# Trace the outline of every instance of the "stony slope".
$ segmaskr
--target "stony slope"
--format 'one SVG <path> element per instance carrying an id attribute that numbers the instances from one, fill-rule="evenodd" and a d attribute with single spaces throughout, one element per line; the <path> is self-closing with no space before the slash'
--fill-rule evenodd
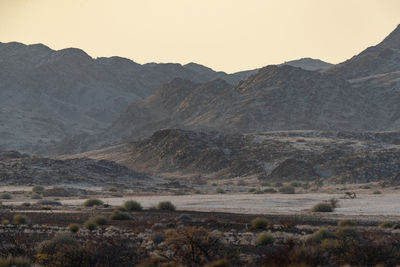
<path id="1" fill-rule="evenodd" d="M 226 135 L 215 132 L 197 132 L 172 129 L 156 131 L 152 136 L 141 141 L 106 148 L 77 155 L 74 157 L 86 157 L 111 160 L 132 168 L 149 174 L 163 175 L 173 177 L 191 177 L 197 179 L 201 177 L 209 179 L 244 177 L 256 177 L 262 180 L 273 181 L 310 180 L 321 178 L 339 182 L 367 182 L 385 180 L 389 182 L 396 182 L 400 172 L 400 132 L 375 132 L 361 133 L 314 131 L 296 131 L 274 132 L 240 135 Z"/>
<path id="2" fill-rule="evenodd" d="M 222 80 L 216 80 L 203 84 L 177 79 L 159 89 L 156 93 L 142 100 L 134 102 L 108 130 L 105 136 L 109 138 L 144 136 L 158 129 L 169 127 L 173 127 L 193 129 L 208 129 L 241 133 L 246 132 L 273 130 L 320 129 L 344 129 L 348 130 L 375 129 L 380 128 L 379 111 L 372 111 L 373 104 L 368 102 L 350 83 L 332 76 L 289 66 L 269 66 L 262 69 L 256 74 L 241 82 L 236 86 L 232 86 Z"/>
<path id="3" fill-rule="evenodd" d="M 344 62 L 324 70 L 327 72 L 339 76 L 346 79 L 352 79 L 379 74 L 397 71 L 400 71 L 400 24 L 395 30 L 378 45 L 368 48 L 359 54 Z"/>

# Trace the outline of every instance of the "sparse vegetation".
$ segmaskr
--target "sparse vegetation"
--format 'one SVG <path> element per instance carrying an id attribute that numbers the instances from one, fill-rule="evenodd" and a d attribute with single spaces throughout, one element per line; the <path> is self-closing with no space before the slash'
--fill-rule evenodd
<path id="1" fill-rule="evenodd" d="M 92 219 L 89 220 L 84 223 L 84 227 L 89 230 L 92 231 L 96 229 L 97 227 L 97 223 Z"/>
<path id="2" fill-rule="evenodd" d="M 377 190 L 372 193 L 374 194 L 382 194 L 382 192 L 378 190 Z"/>
<path id="3" fill-rule="evenodd" d="M 35 185 L 34 187 L 33 185 L 32 192 L 37 193 L 42 193 L 45 189 L 44 187 L 39 185 Z"/>
<path id="4" fill-rule="evenodd" d="M 341 239 L 350 239 L 355 240 L 359 239 L 360 235 L 357 230 L 353 227 L 349 226 L 344 226 L 346 227 L 342 227 L 338 228 L 336 232 L 336 236 Z"/>
<path id="5" fill-rule="evenodd" d="M 265 193 L 277 193 L 277 191 L 273 188 L 267 188 L 262 191 Z"/>
<path id="6" fill-rule="evenodd" d="M 68 227 L 69 231 L 73 233 L 77 233 L 78 232 L 80 228 L 79 224 L 73 223 L 74 224 L 70 224 Z"/>
<path id="7" fill-rule="evenodd" d="M 106 217 L 101 215 L 98 215 L 91 219 L 92 220 L 98 225 L 104 225 L 108 224 L 108 221 Z"/>
<path id="8" fill-rule="evenodd" d="M 255 229 L 261 230 L 265 230 L 267 228 L 268 224 L 268 223 L 267 219 L 259 217 L 256 218 L 251 221 L 251 226 Z"/>
<path id="9" fill-rule="evenodd" d="M 143 210 L 143 209 L 142 205 L 138 202 L 133 200 L 129 200 L 124 203 L 124 205 L 125 209 L 129 211 L 139 211 Z"/>
<path id="10" fill-rule="evenodd" d="M 380 229 L 381 228 L 393 228 L 394 224 L 393 222 L 385 221 L 379 224 Z"/>
<path id="11" fill-rule="evenodd" d="M 322 202 L 317 204 L 312 208 L 312 212 L 332 212 L 333 210 L 333 208 L 331 204 L 326 202 Z"/>
<path id="12" fill-rule="evenodd" d="M 356 226 L 355 222 L 348 219 L 346 219 L 344 220 L 338 221 L 338 226 L 341 227 L 349 226 L 351 227 Z"/>
<path id="13" fill-rule="evenodd" d="M 260 233 L 262 234 L 258 235 L 256 242 L 256 244 L 261 246 L 271 244 L 273 243 L 274 239 L 271 234 L 265 233 Z"/>
<path id="14" fill-rule="evenodd" d="M 23 215 L 18 214 L 14 216 L 13 219 L 13 223 L 16 224 L 24 224 L 28 223 L 28 219 L 27 217 Z"/>
<path id="15" fill-rule="evenodd" d="M 42 200 L 38 201 L 38 204 L 48 206 L 62 206 L 62 203 L 58 201 L 50 200 Z"/>
<path id="16" fill-rule="evenodd" d="M 3 200 L 12 199 L 12 195 L 8 193 L 1 193 L 0 195 L 0 199 L 5 199 Z"/>
<path id="17" fill-rule="evenodd" d="M 82 204 L 86 207 L 100 206 L 103 205 L 103 201 L 102 201 L 98 199 L 89 199 L 87 200 Z"/>
<path id="18" fill-rule="evenodd" d="M 162 210 L 175 211 L 176 209 L 175 205 L 174 205 L 169 201 L 163 201 L 165 202 L 160 202 L 157 207 L 158 210 Z"/>
<path id="19" fill-rule="evenodd" d="M 302 185 L 303 184 L 297 181 L 292 181 L 289 185 L 293 187 L 301 187 Z"/>
<path id="20" fill-rule="evenodd" d="M 264 194 L 264 191 L 262 190 L 257 190 L 253 193 L 256 194 Z"/>
<path id="21" fill-rule="evenodd" d="M 132 217 L 129 213 L 120 211 L 119 210 L 115 210 L 110 217 L 111 220 L 131 220 L 132 218 Z"/>
<path id="22" fill-rule="evenodd" d="M 312 234 L 309 238 L 308 240 L 317 243 L 321 243 L 323 240 L 328 239 L 335 239 L 336 237 L 336 235 L 330 231 L 324 228 L 322 228 Z"/>
<path id="23" fill-rule="evenodd" d="M 31 262 L 28 258 L 24 257 L 14 257 L 10 255 L 6 258 L 0 258 L 0 267 L 29 267 L 31 266 Z"/>
<path id="24" fill-rule="evenodd" d="M 295 188 L 292 186 L 284 186 L 280 188 L 279 187 L 279 192 L 283 194 L 295 194 Z"/>
<path id="25" fill-rule="evenodd" d="M 225 190 L 224 190 L 221 188 L 217 188 L 216 191 L 217 194 L 225 194 L 226 193 Z"/>
<path id="26" fill-rule="evenodd" d="M 31 199 L 42 199 L 42 196 L 38 194 L 35 193 L 31 195 Z"/>

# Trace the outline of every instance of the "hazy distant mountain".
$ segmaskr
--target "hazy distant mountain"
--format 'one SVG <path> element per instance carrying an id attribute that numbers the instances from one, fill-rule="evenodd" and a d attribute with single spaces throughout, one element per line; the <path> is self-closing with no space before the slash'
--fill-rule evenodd
<path id="1" fill-rule="evenodd" d="M 400 71 L 400 24 L 395 30 L 378 45 L 368 48 L 359 54 L 344 62 L 327 69 L 326 72 L 339 76 L 346 79 L 352 79 L 379 74 L 397 71 Z"/>
<path id="2" fill-rule="evenodd" d="M 307 70 L 311 70 L 313 71 L 318 70 L 322 70 L 332 66 L 334 65 L 320 60 L 318 59 L 307 58 L 303 58 L 301 59 L 289 61 L 279 65 L 280 66 L 284 65 L 288 65 L 301 68 Z"/>
<path id="3" fill-rule="evenodd" d="M 47 144 L 57 142 L 66 137 L 84 133 L 92 134 L 97 133 L 104 129 L 119 116 L 132 101 L 145 97 L 153 93 L 163 84 L 177 77 L 192 80 L 196 82 L 204 82 L 218 78 L 224 78 L 238 82 L 241 77 L 220 72 L 216 72 L 208 68 L 193 63 L 185 66 L 178 64 L 150 64 L 140 65 L 128 59 L 117 57 L 93 59 L 81 50 L 72 48 L 55 51 L 41 44 L 29 45 L 14 42 L 12 43 L 0 43 L 0 149 L 21 149 L 25 151 L 30 151 Z"/>
<path id="4" fill-rule="evenodd" d="M 67 151 L 81 151 L 116 142 L 122 138 L 135 139 L 141 138 L 163 128 L 170 127 L 197 130 L 201 129 L 237 133 L 277 130 L 341 130 L 354 131 L 400 129 L 400 87 L 399 83 L 400 59 L 400 25 L 384 41 L 341 64 L 333 66 L 323 61 L 308 58 L 287 62 L 279 66 L 273 66 L 230 74 L 219 72 L 195 63 L 183 65 L 170 63 L 164 64 L 151 63 L 140 65 L 128 59 L 117 57 L 93 59 L 81 50 L 72 48 L 55 51 L 43 45 L 25 45 L 18 43 L 0 43 L 0 149 L 18 149 L 45 153 L 50 146 L 60 153 Z"/>

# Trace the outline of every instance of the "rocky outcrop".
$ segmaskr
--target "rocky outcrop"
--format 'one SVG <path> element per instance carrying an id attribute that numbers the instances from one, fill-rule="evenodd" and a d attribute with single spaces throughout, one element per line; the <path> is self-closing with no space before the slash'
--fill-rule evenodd
<path id="1" fill-rule="evenodd" d="M 397 142 L 400 136 L 400 132 L 368 132 L 362 133 L 319 131 L 282 131 L 240 135 L 234 134 L 224 134 L 212 132 L 189 131 L 174 129 L 164 129 L 156 132 L 150 137 L 140 141 L 122 145 L 109 147 L 77 155 L 74 157 L 87 157 L 97 159 L 101 158 L 115 161 L 130 168 L 152 175 L 187 177 L 200 177 L 212 179 L 243 177 L 257 177 L 262 180 L 271 181 L 290 181 L 297 180 L 308 181 L 320 178 L 342 183 L 353 182 L 360 183 L 385 180 L 389 181 L 400 172 L 400 146 Z"/>
<path id="2" fill-rule="evenodd" d="M 43 158 L 21 154 L 17 152 L 0 152 L 0 184 L 5 185 L 34 185 L 38 184 L 45 185 L 62 185 L 85 186 L 108 186 L 106 185 L 120 186 L 126 188 L 131 187 L 150 178 L 146 175 L 136 172 L 124 166 L 118 164 L 114 162 L 105 160 L 81 159 L 58 160 L 47 158 Z"/>

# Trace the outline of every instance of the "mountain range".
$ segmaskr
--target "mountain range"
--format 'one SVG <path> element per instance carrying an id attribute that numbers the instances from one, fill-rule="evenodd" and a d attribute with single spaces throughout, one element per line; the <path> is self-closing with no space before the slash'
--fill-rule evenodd
<path id="1" fill-rule="evenodd" d="M 259 69 L 230 74 L 219 72 L 195 63 L 183 65 L 150 63 L 141 65 L 128 59 L 117 57 L 94 59 L 81 50 L 72 48 L 55 51 L 43 45 L 26 45 L 18 43 L 0 43 L 0 138 L 0 150 L 14 149 L 45 154 L 58 154 L 82 152 L 108 145 L 141 139 L 162 128 L 177 128 L 189 130 L 217 131 L 226 134 L 237 134 L 284 130 L 349 131 L 355 132 L 397 130 L 400 126 L 400 109 L 397 104 L 400 99 L 400 27 L 397 27 L 387 38 L 377 45 L 369 48 L 341 64 L 333 65 L 315 59 L 305 58 Z"/>

